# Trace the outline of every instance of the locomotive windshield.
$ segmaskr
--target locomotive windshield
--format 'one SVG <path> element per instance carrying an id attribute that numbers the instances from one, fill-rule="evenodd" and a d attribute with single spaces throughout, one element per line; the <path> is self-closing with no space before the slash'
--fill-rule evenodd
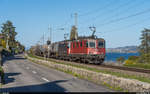
<path id="1" fill-rule="evenodd" d="M 95 42 L 91 42 L 89 43 L 90 47 L 91 48 L 95 48 Z"/>
<path id="2" fill-rule="evenodd" d="M 104 46 L 104 42 L 100 41 L 98 43 L 98 47 L 101 48 L 105 47 Z"/>

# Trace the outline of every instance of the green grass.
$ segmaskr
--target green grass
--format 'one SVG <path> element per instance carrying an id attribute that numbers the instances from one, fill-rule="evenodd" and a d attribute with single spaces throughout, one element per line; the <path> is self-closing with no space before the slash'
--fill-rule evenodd
<path id="1" fill-rule="evenodd" d="M 92 71 L 100 73 L 108 74 L 113 75 L 119 77 L 127 78 L 131 79 L 135 79 L 143 82 L 147 82 L 150 83 L 150 79 L 145 77 L 138 76 L 134 75 L 130 75 L 117 72 L 113 72 L 108 70 L 101 70 L 97 69 L 84 66 L 80 65 L 68 64 L 61 62 L 57 62 L 54 60 L 48 59 L 46 60 L 52 61 L 58 64 L 62 64 L 71 66 L 79 68 L 81 68 Z M 36 56 L 32 56 L 34 55 L 29 54 L 29 56 L 35 58 L 44 60 L 44 58 L 42 57 Z"/>
<path id="2" fill-rule="evenodd" d="M 137 63 L 133 63 L 135 64 L 126 64 L 123 66 L 132 67 L 139 68 L 150 69 L 150 64 Z"/>
<path id="3" fill-rule="evenodd" d="M 0 88 L 2 88 L 2 84 L 0 82 Z"/>
<path id="4" fill-rule="evenodd" d="M 0 68 L 0 73 L 4 71 L 1 70 L 3 70 L 1 66 Z M 1 89 L 2 85 L 0 82 L 0 87 Z M 1 73 L 0 75 L 1 77 Z"/>
<path id="5" fill-rule="evenodd" d="M 0 65 L 0 74 L 2 71 L 2 67 Z"/>

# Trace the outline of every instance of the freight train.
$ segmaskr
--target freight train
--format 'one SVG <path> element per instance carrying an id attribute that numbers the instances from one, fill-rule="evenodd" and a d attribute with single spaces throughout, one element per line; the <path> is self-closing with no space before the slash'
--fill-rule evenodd
<path id="1" fill-rule="evenodd" d="M 47 50 L 45 54 L 46 54 L 46 57 L 51 58 L 59 59 L 62 60 L 73 61 L 77 62 L 86 63 L 99 64 L 103 63 L 103 62 L 105 58 L 105 40 L 102 38 L 97 38 L 94 34 L 95 30 L 92 35 L 93 36 L 89 36 L 79 37 L 75 38 L 75 36 L 74 37 L 73 39 L 70 38 L 69 40 L 65 40 L 57 42 L 51 43 L 49 41 L 47 48 Z M 71 30 L 74 32 L 70 32 L 75 35 L 75 34 L 76 34 L 74 29 Z"/>

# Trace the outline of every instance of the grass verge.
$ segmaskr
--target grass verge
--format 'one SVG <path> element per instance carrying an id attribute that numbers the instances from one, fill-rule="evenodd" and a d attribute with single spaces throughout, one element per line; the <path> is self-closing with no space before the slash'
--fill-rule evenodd
<path id="1" fill-rule="evenodd" d="M 145 64 L 139 63 L 136 63 L 132 64 L 124 64 L 124 66 L 137 68 L 150 69 L 150 64 Z"/>
<path id="2" fill-rule="evenodd" d="M 110 70 L 111 71 L 107 70 L 101 70 L 93 68 L 91 68 L 84 66 L 78 65 L 68 64 L 61 62 L 57 62 L 53 60 L 49 59 L 46 60 L 54 62 L 58 64 L 63 64 L 75 67 L 80 68 L 81 68 L 92 71 L 97 72 L 103 73 L 106 74 L 114 75 L 114 76 L 126 78 L 139 80 L 140 81 L 150 83 L 150 79 L 145 77 L 138 76 L 134 75 L 130 75 L 117 72 L 113 72 Z M 29 54 L 30 57 L 44 60 L 44 58 L 42 57 L 36 56 L 32 56 L 34 55 Z"/>
<path id="3" fill-rule="evenodd" d="M 0 82 L 0 88 L 2 88 L 2 84 Z"/>

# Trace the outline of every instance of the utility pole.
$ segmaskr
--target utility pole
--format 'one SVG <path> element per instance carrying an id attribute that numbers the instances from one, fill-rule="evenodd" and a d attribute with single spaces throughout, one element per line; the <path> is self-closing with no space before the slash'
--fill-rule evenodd
<path id="1" fill-rule="evenodd" d="M 44 61 L 46 59 L 45 48 L 44 44 L 45 40 L 45 36 L 44 35 L 45 33 L 43 31 L 43 49 Z"/>
<path id="2" fill-rule="evenodd" d="M 49 33 L 49 37 L 48 40 L 52 41 L 52 27 L 51 29 L 50 24 L 48 28 Z"/>
<path id="3" fill-rule="evenodd" d="M 8 41 L 9 39 L 9 35 L 7 35 L 7 40 L 6 47 L 8 51 L 9 49 L 9 41 Z"/>
<path id="4" fill-rule="evenodd" d="M 50 40 L 52 43 L 52 28 L 50 26 Z"/>
<path id="5" fill-rule="evenodd" d="M 9 50 L 9 40 L 10 36 L 8 31 L 7 37 L 7 41 L 6 46 L 7 50 Z M 10 32 L 11 32 L 11 28 L 8 28 Z"/>
<path id="6" fill-rule="evenodd" d="M 49 27 L 48 29 L 49 33 L 49 37 L 47 42 L 48 50 L 48 59 L 50 56 L 50 46 L 52 39 L 51 40 L 52 35 L 51 37 L 52 33 L 51 35 L 52 30 L 50 26 Z"/>
<path id="7" fill-rule="evenodd" d="M 44 45 L 44 40 L 45 36 L 44 35 L 44 31 L 43 34 L 43 47 Z"/>
<path id="8" fill-rule="evenodd" d="M 75 19 L 75 25 L 77 29 L 77 15 L 79 14 L 75 13 L 74 15 Z"/>

